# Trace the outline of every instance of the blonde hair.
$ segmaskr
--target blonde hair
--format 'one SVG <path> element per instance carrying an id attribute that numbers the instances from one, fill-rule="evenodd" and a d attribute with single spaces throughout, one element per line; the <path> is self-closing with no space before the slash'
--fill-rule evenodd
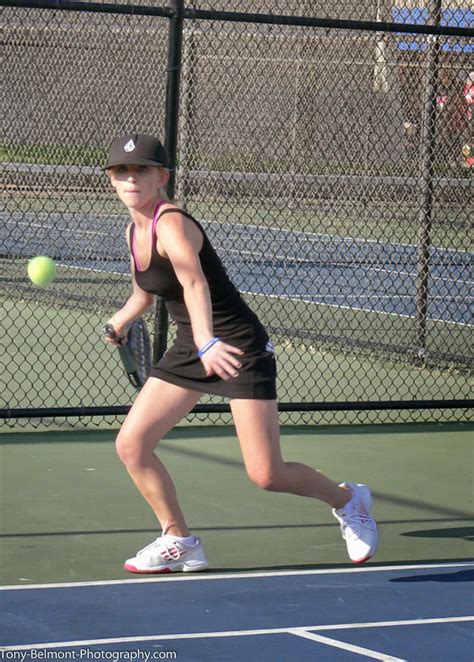
<path id="1" fill-rule="evenodd" d="M 159 191 L 160 197 L 164 200 L 170 202 L 172 201 L 169 196 L 165 188 L 160 186 Z M 169 173 L 170 171 L 168 169 L 161 166 L 158 166 L 160 170 L 164 171 Z"/>

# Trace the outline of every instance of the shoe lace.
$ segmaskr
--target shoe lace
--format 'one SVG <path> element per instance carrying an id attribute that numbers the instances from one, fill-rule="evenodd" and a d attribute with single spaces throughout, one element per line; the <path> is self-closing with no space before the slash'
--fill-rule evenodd
<path id="1" fill-rule="evenodd" d="M 346 515 L 341 523 L 341 529 L 342 533 L 345 538 L 357 538 L 358 536 L 357 530 L 361 528 L 374 529 L 374 522 L 372 518 L 366 514 L 361 512 L 353 512 L 353 513 Z"/>

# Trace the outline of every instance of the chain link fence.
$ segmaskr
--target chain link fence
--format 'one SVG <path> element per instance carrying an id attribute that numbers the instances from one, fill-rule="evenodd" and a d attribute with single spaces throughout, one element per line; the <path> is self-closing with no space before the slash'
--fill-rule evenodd
<path id="1" fill-rule="evenodd" d="M 170 128 L 178 121 L 174 197 L 202 222 L 234 281 L 267 327 L 277 350 L 282 421 L 351 422 L 417 420 L 466 420 L 472 389 L 472 199 L 474 63 L 473 12 L 463 1 L 298 2 L 299 26 L 277 17 L 288 13 L 287 3 L 280 0 L 240 1 L 225 15 L 226 3 L 192 2 L 165 7 L 151 2 L 104 4 L 60 3 L 0 2 L 5 81 L 1 134 L 1 314 L 4 346 L 0 379 L 3 418 L 9 425 L 58 424 L 58 414 L 73 414 L 67 425 L 110 422 L 128 406 L 135 393 L 124 378 L 116 353 L 98 337 L 102 324 L 130 293 L 129 262 L 124 234 L 128 220 L 101 170 L 107 146 L 115 135 L 136 131 L 170 137 Z M 58 264 L 58 276 L 48 288 L 35 288 L 26 278 L 27 259 L 37 254 L 49 254 Z M 180 39 L 180 96 L 170 115 L 169 46 L 172 22 Z M 202 402 L 219 412 L 221 400 L 204 397 Z M 226 415 L 204 413 L 198 419 L 227 420 Z M 153 311 L 146 320 L 155 328 Z"/>

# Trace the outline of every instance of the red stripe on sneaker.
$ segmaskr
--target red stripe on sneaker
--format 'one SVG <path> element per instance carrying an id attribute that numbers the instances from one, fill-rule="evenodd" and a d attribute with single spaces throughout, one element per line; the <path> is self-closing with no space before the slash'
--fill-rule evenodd
<path id="1" fill-rule="evenodd" d="M 140 574 L 166 574 L 174 572 L 171 568 L 167 567 L 160 569 L 139 569 L 129 564 L 124 564 L 124 569 L 131 573 Z"/>
<path id="2" fill-rule="evenodd" d="M 370 556 L 368 556 L 364 558 L 359 560 L 352 560 L 352 563 L 358 565 L 360 565 L 364 563 L 370 559 L 371 558 L 373 558 Z"/>

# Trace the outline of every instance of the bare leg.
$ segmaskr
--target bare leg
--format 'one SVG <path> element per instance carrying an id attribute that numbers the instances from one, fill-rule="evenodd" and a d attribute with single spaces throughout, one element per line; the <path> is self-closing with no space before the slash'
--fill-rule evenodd
<path id="1" fill-rule="evenodd" d="M 300 463 L 284 462 L 281 454 L 279 432 L 278 410 L 276 401 L 260 400 L 235 400 L 230 403 L 233 417 L 237 432 L 246 469 L 250 479 L 264 489 L 290 493 L 319 499 L 329 504 L 334 508 L 340 508 L 352 499 L 351 491 L 340 487 L 322 474 L 308 466 Z"/>
<path id="2" fill-rule="evenodd" d="M 162 527 L 168 533 L 179 536 L 189 536 L 189 530 L 178 502 L 176 490 L 171 478 L 163 464 L 153 451 L 162 437 L 190 412 L 200 398 L 200 393 L 173 385 L 155 378 L 149 378 L 136 399 L 120 431 L 116 441 L 117 452 L 127 469 L 137 488 L 152 508 Z"/>

